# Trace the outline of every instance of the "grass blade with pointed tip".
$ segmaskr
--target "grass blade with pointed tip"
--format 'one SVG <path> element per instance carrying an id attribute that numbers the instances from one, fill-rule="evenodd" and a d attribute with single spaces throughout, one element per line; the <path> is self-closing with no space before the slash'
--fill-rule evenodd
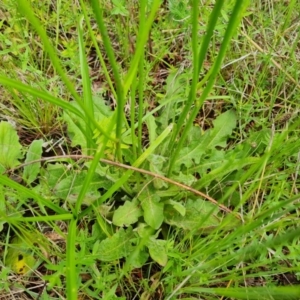
<path id="1" fill-rule="evenodd" d="M 85 46 L 83 38 L 83 30 L 82 26 L 83 18 L 82 16 L 78 22 L 78 38 L 79 50 L 80 64 L 82 81 L 83 89 L 83 104 L 90 115 L 94 117 L 94 105 L 92 96 L 91 83 L 89 73 L 88 63 L 86 57 L 85 50 Z M 91 154 L 91 150 L 95 148 L 95 144 L 93 141 L 93 136 L 94 124 L 87 114 L 86 117 L 87 122 L 86 130 L 87 150 L 88 154 Z"/>
<path id="2" fill-rule="evenodd" d="M 67 211 L 54 204 L 49 200 L 43 198 L 31 190 L 23 186 L 3 175 L 0 175 L 0 183 L 8 186 L 12 188 L 17 190 L 20 194 L 26 195 L 30 198 L 34 199 L 42 205 L 47 207 L 59 214 L 65 214 L 68 212 Z"/>
<path id="3" fill-rule="evenodd" d="M 189 118 L 184 128 L 178 143 L 174 149 L 171 156 L 169 168 L 168 173 L 170 175 L 173 169 L 173 167 L 185 140 L 186 140 L 191 127 L 203 103 L 208 96 L 212 88 L 218 73 L 221 67 L 221 64 L 224 58 L 232 37 L 242 17 L 243 12 L 247 6 L 249 1 L 241 1 L 237 0 L 230 18 L 219 52 L 215 61 L 212 67 L 212 70 L 206 86 L 200 97 L 196 102 L 195 108 L 193 109 Z"/>

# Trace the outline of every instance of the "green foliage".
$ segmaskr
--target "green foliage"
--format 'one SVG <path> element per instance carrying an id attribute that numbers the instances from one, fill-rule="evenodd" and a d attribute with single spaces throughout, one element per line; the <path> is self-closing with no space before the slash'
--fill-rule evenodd
<path id="1" fill-rule="evenodd" d="M 299 278 L 298 208 L 299 160 L 298 118 L 299 98 L 295 55 L 300 35 L 293 31 L 296 1 L 291 1 L 287 8 L 278 2 L 251 3 L 251 9 L 245 11 L 250 1 L 215 1 L 214 5 L 201 4 L 197 1 L 152 1 L 140 0 L 138 4 L 124 0 L 80 2 L 73 5 L 65 1 L 32 5 L 26 0 L 3 3 L 7 20 L 0 22 L 0 53 L 1 115 L 9 121 L 0 121 L 0 248 L 3 262 L 0 289 L 9 292 L 10 287 L 7 283 L 11 271 L 24 276 L 37 268 L 48 287 L 36 295 L 33 281 L 22 289 L 33 298 L 49 299 L 50 291 L 61 298 L 122 299 L 157 299 L 230 297 L 240 299 L 299 298 L 298 287 L 281 287 L 281 274 Z M 10 227 L 18 235 L 9 242 Z M 50 156 L 44 145 L 53 145 Z M 253 282 L 264 286 L 248 288 Z M 34 240 L 43 245 L 39 248 L 32 244 Z M 274 28 L 273 40 L 268 38 L 271 32 Z M 256 29 L 255 23 L 266 22 Z M 42 259 L 45 263 L 39 268 Z"/>
<path id="2" fill-rule="evenodd" d="M 126 8 L 125 1 L 115 0 L 111 1 L 113 2 L 114 7 L 111 12 L 112 15 L 119 15 L 127 17 L 129 14 L 128 10 Z"/>
<path id="3" fill-rule="evenodd" d="M 36 179 L 41 167 L 41 162 L 30 163 L 31 161 L 38 160 L 40 159 L 42 154 L 43 140 L 34 140 L 31 144 L 28 150 L 27 150 L 25 162 L 30 164 L 24 167 L 23 178 L 27 184 L 30 184 Z"/>
<path id="4" fill-rule="evenodd" d="M 161 240 L 151 237 L 148 242 L 147 245 L 147 246 L 149 249 L 149 253 L 152 259 L 158 263 L 159 265 L 164 266 L 167 264 L 168 258 L 167 249 L 167 243 L 169 243 L 165 240 Z"/>
<path id="5" fill-rule="evenodd" d="M 19 138 L 15 130 L 11 124 L 10 123 L 1 121 L 0 124 L 0 169 L 1 173 L 10 168 L 12 168 L 16 166 L 21 162 L 18 160 L 22 158 L 21 147 L 22 147 L 20 143 L 19 142 Z"/>
<path id="6" fill-rule="evenodd" d="M 228 111 L 222 114 L 213 121 L 213 128 L 208 130 L 202 135 L 200 127 L 193 127 L 190 134 L 189 138 L 190 142 L 186 147 L 183 147 L 179 154 L 180 158 L 176 160 L 175 170 L 180 170 L 182 164 L 187 168 L 191 168 L 195 165 L 200 166 L 204 164 L 199 161 L 203 162 L 202 156 L 206 155 L 205 160 L 206 165 L 210 161 L 214 161 L 222 152 L 219 148 L 226 148 L 228 138 L 231 136 L 233 130 L 236 126 L 236 117 L 234 111 Z M 206 173 L 206 170 L 203 171 L 201 175 Z"/>
<path id="7" fill-rule="evenodd" d="M 133 235 L 132 228 L 130 227 L 126 230 L 122 228 L 117 231 L 112 237 L 105 239 L 99 243 L 96 242 L 93 247 L 93 254 L 97 256 L 99 260 L 106 261 L 111 261 L 125 257 L 128 257 L 134 248 L 131 242 Z"/>
<path id="8" fill-rule="evenodd" d="M 113 224 L 120 227 L 125 226 L 123 225 L 128 226 L 133 224 L 137 222 L 139 217 L 142 215 L 142 211 L 140 207 L 139 206 L 137 201 L 131 200 L 133 201 L 125 201 L 124 205 L 120 206 L 114 213 L 113 218 Z"/>
<path id="9" fill-rule="evenodd" d="M 195 232 L 207 232 L 213 229 L 218 228 L 221 222 L 218 216 L 218 210 L 215 205 L 201 199 L 194 200 L 188 199 L 184 208 L 179 210 L 175 205 L 173 206 L 168 205 L 164 211 L 166 223 L 176 226 L 183 229 L 183 230 Z"/>
<path id="10" fill-rule="evenodd" d="M 0 187 L 0 214 L 1 216 L 5 214 L 6 212 L 6 203 L 4 193 L 4 189 L 2 185 Z M 6 222 L 2 220 L 0 222 L 0 232 L 2 232 L 3 228 L 3 226 Z"/>
<path id="11" fill-rule="evenodd" d="M 145 222 L 151 227 L 154 229 L 158 229 L 162 225 L 164 218 L 163 210 L 164 206 L 164 204 L 160 202 L 160 197 L 156 195 L 148 189 L 144 190 L 142 194 L 138 197 L 141 203 L 141 205 L 143 209 Z"/>

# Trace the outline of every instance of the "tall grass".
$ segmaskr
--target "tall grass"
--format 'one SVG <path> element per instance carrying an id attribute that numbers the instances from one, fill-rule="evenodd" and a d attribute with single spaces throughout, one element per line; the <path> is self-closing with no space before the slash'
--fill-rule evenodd
<path id="1" fill-rule="evenodd" d="M 199 1 L 191 1 L 190 16 L 192 55 L 192 76 L 188 99 L 181 104 L 179 117 L 176 123 L 161 129 L 161 133 L 147 148 L 143 148 L 142 126 L 153 113 L 168 104 L 172 105 L 171 101 L 162 104 L 149 114 L 144 109 L 143 97 L 146 86 L 145 66 L 147 61 L 147 45 L 150 32 L 161 4 L 159 0 L 150 1 L 142 0 L 139 4 L 139 25 L 134 53 L 130 59 L 128 70 L 121 68 L 115 54 L 104 17 L 104 10 L 99 1 L 91 0 L 93 16 L 89 15 L 90 8 L 82 1 L 77 23 L 79 54 L 79 63 L 82 87 L 82 94 L 77 91 L 43 26 L 36 16 L 34 10 L 28 0 L 17 0 L 17 11 L 23 15 L 38 35 L 56 73 L 79 108 L 64 100 L 8 76 L 0 75 L 0 84 L 10 89 L 14 89 L 35 97 L 60 108 L 65 112 L 74 114 L 84 122 L 84 128 L 80 128 L 86 139 L 87 151 L 93 158 L 75 204 L 70 205 L 69 210 L 65 210 L 38 195 L 30 189 L 15 183 L 6 177 L 0 174 L 0 182 L 13 188 L 20 193 L 24 193 L 55 212 L 55 216 L 22 217 L 16 220 L 20 222 L 27 221 L 36 222 L 44 218 L 44 221 L 61 220 L 68 220 L 66 264 L 67 299 L 72 300 L 78 299 L 78 263 L 76 259 L 76 247 L 79 222 L 94 212 L 117 191 L 126 185 L 135 170 L 128 170 L 97 200 L 85 210 L 81 210 L 84 198 L 100 161 L 104 156 L 110 140 L 116 145 L 115 158 L 119 164 L 123 162 L 122 142 L 125 128 L 130 131 L 133 154 L 132 167 L 146 167 L 145 161 L 154 153 L 160 155 L 159 148 L 167 139 L 169 156 L 168 169 L 168 177 L 172 175 L 175 163 L 182 150 L 197 116 L 205 100 L 209 97 L 226 55 L 232 39 L 239 26 L 249 1 L 233 1 L 232 9 L 220 47 L 211 67 L 199 83 L 199 79 L 210 46 L 213 41 L 213 35 L 222 13 L 224 1 L 216 1 L 207 24 L 204 37 L 199 37 Z M 227 231 L 231 223 L 236 224 L 232 216 L 227 216 L 221 226 L 212 230 L 207 236 L 194 239 L 196 232 L 176 232 L 183 239 L 172 249 L 174 257 L 178 257 L 178 268 L 168 264 L 162 272 L 167 274 L 162 281 L 166 287 L 167 300 L 187 294 L 217 295 L 243 299 L 278 299 L 282 297 L 300 298 L 297 288 L 283 288 L 277 287 L 241 289 L 237 286 L 230 286 L 247 278 L 247 271 L 261 265 L 269 265 L 266 256 L 296 239 L 299 235 L 299 229 L 291 229 L 271 239 L 260 240 L 260 231 L 264 223 L 264 232 L 280 226 L 281 216 L 290 214 L 299 205 L 291 205 L 297 199 L 297 195 L 271 206 L 272 199 L 261 205 L 256 197 L 250 214 L 244 215 L 242 209 L 253 194 L 262 188 L 268 166 L 275 173 L 277 168 L 268 164 L 272 157 L 276 156 L 276 161 L 284 159 L 289 153 L 287 148 L 282 149 L 281 145 L 287 140 L 290 132 L 298 126 L 298 121 L 291 128 L 275 136 L 271 136 L 268 147 L 263 155 L 252 163 L 246 172 L 220 197 L 220 201 L 225 203 L 238 188 L 248 182 L 248 190 L 241 196 L 241 202 L 234 209 L 240 214 L 242 221 L 235 230 Z M 84 27 L 91 38 L 102 66 L 112 94 L 115 96 L 117 105 L 107 128 L 102 128 L 96 117 L 88 63 L 85 51 L 86 34 Z M 99 49 L 92 27 L 93 18 L 101 35 L 104 53 Z M 230 159 L 228 164 L 220 167 L 210 177 L 219 175 L 233 165 Z M 128 122 L 128 116 L 125 112 L 125 105 L 130 93 L 130 126 Z M 96 129 L 104 136 L 101 144 L 97 144 L 94 134 Z M 194 188 L 202 189 L 207 186 L 200 179 Z M 181 248 L 185 247 L 190 243 L 187 254 L 182 254 Z M 200 226 L 213 214 L 211 210 L 204 218 Z M 280 262 L 284 258 L 280 256 L 273 259 L 272 263 Z M 268 276 L 263 272 L 257 272 L 254 276 Z M 199 287 L 203 284 L 211 284 L 217 287 Z M 212 279 L 206 279 L 204 275 L 213 273 Z M 219 287 L 225 282 L 229 283 L 227 288 Z M 8 224 L 17 221 L 7 217 Z M 134 102 L 138 93 L 138 102 Z M 201 89 L 201 96 L 196 95 Z M 257 206 L 262 207 L 257 213 Z M 107 62 L 102 58 L 107 56 Z"/>

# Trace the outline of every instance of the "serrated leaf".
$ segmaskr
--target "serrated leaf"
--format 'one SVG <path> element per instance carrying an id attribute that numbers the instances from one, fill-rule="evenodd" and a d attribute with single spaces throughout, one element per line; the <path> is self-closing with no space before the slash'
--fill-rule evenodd
<path id="1" fill-rule="evenodd" d="M 164 266 L 166 265 L 168 260 L 167 251 L 167 241 L 163 240 L 156 239 L 154 238 L 150 238 L 147 244 L 148 250 L 149 248 L 149 253 L 152 259 L 158 263 L 159 265 Z"/>
<path id="2" fill-rule="evenodd" d="M 164 210 L 164 205 L 163 203 L 159 203 L 160 198 L 148 189 L 146 189 L 144 193 L 142 193 L 139 197 L 144 213 L 144 218 L 146 223 L 150 226 L 155 229 L 158 229 L 161 225 L 164 219 L 163 208 Z"/>
<path id="3" fill-rule="evenodd" d="M 169 74 L 166 80 L 165 91 L 164 95 L 157 94 L 158 98 L 163 99 L 158 102 L 163 106 L 159 113 L 159 116 L 155 117 L 157 123 L 161 124 L 157 130 L 157 134 L 162 128 L 166 128 L 170 123 L 174 123 L 176 116 L 181 113 L 181 105 L 177 104 L 181 102 L 185 102 L 188 96 L 189 90 L 189 82 L 191 77 L 190 70 L 186 70 L 182 73 L 178 72 L 179 71 L 176 69 L 170 70 Z M 162 150 L 158 153 L 164 154 L 165 153 L 169 153 L 168 145 L 167 143 L 162 146 Z"/>
<path id="4" fill-rule="evenodd" d="M 114 183 L 118 181 L 121 175 L 121 171 L 118 169 L 113 168 L 109 167 L 111 166 L 98 164 L 97 169 L 96 167 L 95 173 L 99 175 L 104 181 L 103 182 L 103 188 L 107 190 L 112 186 L 112 183 Z M 85 165 L 88 168 L 90 168 L 91 164 L 91 162 L 86 162 Z"/>
<path id="5" fill-rule="evenodd" d="M 129 12 L 126 8 L 125 3 L 125 1 L 115 0 L 111 1 L 113 2 L 114 6 L 112 10 L 111 9 L 111 14 L 114 15 L 121 15 L 127 17 L 125 16 L 129 16 Z"/>
<path id="6" fill-rule="evenodd" d="M 98 95 L 93 96 L 94 109 L 95 119 L 98 120 L 99 120 L 104 117 L 109 117 L 113 113 L 110 108 L 111 107 L 107 106 L 103 97 L 98 94 Z"/>
<path id="7" fill-rule="evenodd" d="M 121 206 L 114 212 L 113 219 L 113 224 L 117 226 L 127 226 L 137 222 L 139 217 L 142 215 L 142 210 L 139 206 L 137 202 L 138 201 L 126 201 L 123 206 Z"/>
<path id="8" fill-rule="evenodd" d="M 232 131 L 236 126 L 236 117 L 235 113 L 231 110 L 229 110 L 217 117 L 213 122 L 214 128 L 209 130 L 210 134 L 209 143 L 208 143 L 206 148 L 211 149 L 217 146 L 224 147 L 226 146 L 227 142 L 227 138 L 231 135 Z"/>
<path id="9" fill-rule="evenodd" d="M 225 157 L 225 151 L 221 150 L 217 150 L 215 149 L 213 150 L 212 150 L 209 156 L 205 158 L 203 158 L 200 164 L 191 170 L 193 172 L 195 171 L 199 173 L 201 177 L 205 176 L 209 170 L 211 171 L 216 169 L 220 167 L 226 163 L 227 161 L 227 159 Z"/>
<path id="10" fill-rule="evenodd" d="M 2 170 L 12 168 L 18 165 L 19 163 L 18 159 L 22 158 L 21 148 L 22 148 L 21 144 L 19 142 L 19 138 L 15 130 L 10 123 L 1 121 L 0 124 L 0 165 Z"/>
<path id="11" fill-rule="evenodd" d="M 236 114 L 232 111 L 227 111 L 216 118 L 213 122 L 214 127 L 208 130 L 203 134 L 201 133 L 201 129 L 195 126 L 191 131 L 193 138 L 187 146 L 182 148 L 179 155 L 177 160 L 176 160 L 174 169 L 176 172 L 180 171 L 181 165 L 185 165 L 188 168 L 194 167 L 200 164 L 200 161 L 204 155 L 210 150 L 215 150 L 215 147 L 226 147 L 227 141 L 236 125 Z"/>
<path id="12" fill-rule="evenodd" d="M 207 149 L 206 145 L 207 143 L 205 139 L 205 137 L 202 133 L 200 128 L 195 126 L 192 130 L 193 140 L 190 141 L 187 146 L 182 148 L 178 157 L 178 158 L 175 163 L 175 171 L 179 171 L 181 167 L 181 165 L 185 165 L 188 168 L 190 168 L 200 163 L 200 159 Z"/>
<path id="13" fill-rule="evenodd" d="M 41 158 L 43 141 L 42 139 L 38 140 L 34 140 L 31 144 L 27 152 L 26 157 L 25 163 L 29 163 L 30 162 Z M 24 167 L 23 178 L 24 181 L 28 184 L 32 183 L 37 177 L 40 171 L 41 163 L 42 162 L 38 162 L 30 164 Z"/>
<path id="14" fill-rule="evenodd" d="M 93 253 L 97 254 L 98 258 L 103 261 L 114 261 L 114 260 L 129 256 L 132 252 L 134 250 L 134 246 L 132 244 L 132 240 L 134 237 L 131 226 L 126 230 L 122 228 L 112 236 L 102 241 L 97 245 L 96 249 L 93 249 Z"/>
<path id="15" fill-rule="evenodd" d="M 218 209 L 215 205 L 207 201 L 200 199 L 194 200 L 188 199 L 185 207 L 186 211 L 185 215 L 183 216 L 172 207 L 170 206 L 166 206 L 165 213 L 165 222 L 171 225 L 176 226 L 185 230 L 194 231 L 194 230 L 207 231 L 213 229 L 221 223 L 218 217 L 217 218 Z"/>
<path id="16" fill-rule="evenodd" d="M 68 165 L 60 163 L 54 164 L 49 164 L 46 169 L 42 169 L 41 172 L 42 176 L 41 177 L 42 180 L 40 185 L 38 185 L 40 192 L 48 197 L 54 197 L 63 199 L 72 202 L 76 201 L 79 193 L 82 187 L 86 174 L 86 170 L 82 170 L 79 172 L 73 171 L 75 170 L 69 167 L 72 165 Z M 83 202 L 86 205 L 90 205 L 94 201 L 100 196 L 98 189 L 108 185 L 106 179 L 95 174 L 90 185 Z"/>
<path id="17" fill-rule="evenodd" d="M 234 171 L 239 170 L 249 165 L 255 164 L 255 163 L 259 162 L 260 158 L 258 157 L 248 157 L 244 159 L 227 159 L 223 161 L 222 165 L 218 168 L 213 170 L 209 173 L 204 175 L 196 184 L 194 188 L 200 189 L 204 187 L 209 185 L 213 180 L 219 180 L 225 176 L 226 175 Z"/>

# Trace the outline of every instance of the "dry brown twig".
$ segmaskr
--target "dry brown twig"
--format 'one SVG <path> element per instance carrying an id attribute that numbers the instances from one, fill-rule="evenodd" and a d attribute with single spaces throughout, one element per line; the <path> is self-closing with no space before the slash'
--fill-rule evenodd
<path id="1" fill-rule="evenodd" d="M 222 204 L 219 203 L 214 199 L 208 195 L 192 188 L 192 187 L 186 185 L 168 178 L 159 174 L 154 173 L 146 170 L 134 167 L 117 162 L 105 159 L 100 159 L 100 162 L 110 165 L 133 171 L 152 176 L 152 177 L 157 178 L 191 192 L 196 195 L 197 195 L 206 199 L 215 205 L 221 210 L 225 212 L 229 213 L 233 215 L 238 219 L 242 219 L 240 215 L 234 212 Z M 12 172 L 18 169 L 34 163 L 57 160 L 60 159 L 66 159 L 68 158 L 76 160 L 83 159 L 93 159 L 93 156 L 83 155 L 58 155 L 60 156 L 46 157 L 28 162 L 20 165 L 8 171 Z"/>

